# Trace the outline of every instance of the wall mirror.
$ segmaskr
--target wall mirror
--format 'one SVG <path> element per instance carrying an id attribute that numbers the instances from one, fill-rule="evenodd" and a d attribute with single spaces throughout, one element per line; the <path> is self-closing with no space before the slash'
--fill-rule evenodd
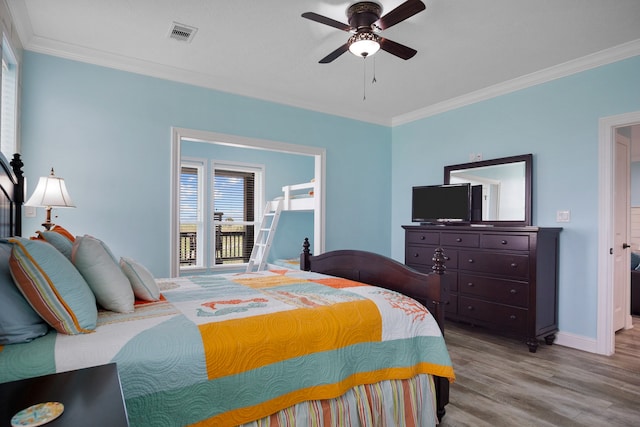
<path id="1" fill-rule="evenodd" d="M 444 169 L 444 184 L 465 183 L 470 183 L 474 192 L 473 213 L 473 222 L 494 225 L 527 226 L 532 224 L 532 154 L 528 154 L 447 166 Z"/>

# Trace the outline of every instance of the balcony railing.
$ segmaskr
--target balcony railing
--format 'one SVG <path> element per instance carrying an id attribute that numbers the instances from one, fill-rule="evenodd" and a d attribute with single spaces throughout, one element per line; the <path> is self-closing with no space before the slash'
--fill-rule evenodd
<path id="1" fill-rule="evenodd" d="M 223 229 L 217 229 L 221 226 L 216 226 L 215 261 L 217 265 L 222 264 L 244 263 L 248 262 L 251 253 L 253 242 L 253 238 L 249 238 L 249 234 L 246 230 L 247 227 L 242 227 L 245 231 L 233 230 L 227 231 Z M 197 265 L 197 232 L 180 232 L 179 253 L 180 266 L 193 266 Z"/>

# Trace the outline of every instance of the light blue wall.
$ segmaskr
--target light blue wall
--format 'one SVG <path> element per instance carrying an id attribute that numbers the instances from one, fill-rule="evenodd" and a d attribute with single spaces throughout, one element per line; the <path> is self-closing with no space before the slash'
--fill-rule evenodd
<path id="1" fill-rule="evenodd" d="M 91 234 L 106 241 L 116 255 L 126 255 L 138 259 L 160 278 L 169 274 L 170 144 L 170 128 L 174 126 L 326 148 L 326 249 L 353 248 L 366 249 L 388 255 L 390 247 L 391 132 L 389 128 L 220 92 L 25 51 L 22 66 L 22 147 L 29 194 L 33 191 L 38 177 L 46 175 L 52 165 L 66 181 L 77 208 L 54 210 L 60 224 L 76 234 Z M 45 212 L 38 208 L 37 218 L 25 218 L 24 235 L 29 235 L 40 227 Z"/>
<path id="2" fill-rule="evenodd" d="M 472 105 L 393 128 L 392 193 L 392 256 L 403 260 L 404 236 L 401 226 L 410 222 L 410 189 L 412 185 L 442 183 L 444 165 L 466 163 L 470 153 L 482 153 L 485 159 L 533 153 L 533 224 L 539 226 L 562 227 L 560 250 L 559 322 L 561 331 L 591 338 L 596 337 L 597 301 L 598 185 L 598 120 L 603 117 L 640 110 L 640 57 L 635 57 Z M 557 210 L 571 210 L 571 222 L 558 224 L 555 220 Z"/>

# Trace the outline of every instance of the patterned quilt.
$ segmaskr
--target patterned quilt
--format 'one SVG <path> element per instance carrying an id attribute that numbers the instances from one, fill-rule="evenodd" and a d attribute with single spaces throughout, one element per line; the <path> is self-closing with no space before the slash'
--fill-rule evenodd
<path id="1" fill-rule="evenodd" d="M 137 303 L 135 313 L 125 314 L 101 311 L 97 330 L 92 334 L 69 336 L 53 332 L 30 343 L 0 347 L 0 382 L 109 363 L 117 362 L 131 425 L 177 426 L 182 425 L 235 425 L 258 419 L 303 401 L 337 397 L 355 386 L 393 379 L 407 379 L 423 373 L 453 378 L 454 373 L 444 341 L 433 317 L 422 305 L 397 293 L 339 278 L 294 270 L 199 276 L 158 280 L 162 293 L 161 302 Z"/>

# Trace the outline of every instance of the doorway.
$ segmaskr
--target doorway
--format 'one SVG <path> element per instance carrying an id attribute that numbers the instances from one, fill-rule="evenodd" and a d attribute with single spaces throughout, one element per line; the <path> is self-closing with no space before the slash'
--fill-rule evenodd
<path id="1" fill-rule="evenodd" d="M 255 150 L 265 150 L 307 156 L 311 156 L 314 160 L 315 197 L 319 199 L 319 205 L 314 212 L 314 253 L 319 254 L 324 252 L 325 240 L 325 194 L 326 150 L 322 148 L 238 136 L 198 130 L 173 127 L 171 139 L 171 195 L 170 222 L 171 226 L 170 239 L 170 277 L 177 277 L 179 273 L 178 245 L 179 231 L 178 194 L 181 158 L 181 143 L 183 139 Z"/>
<path id="2" fill-rule="evenodd" d="M 615 286 L 616 264 L 613 250 L 616 245 L 615 238 L 615 210 L 614 197 L 616 153 L 616 133 L 619 128 L 640 125 L 640 111 L 621 115 L 602 118 L 599 122 L 599 199 L 598 276 L 597 322 L 596 353 L 610 355 L 615 351 L 614 313 L 615 297 Z M 632 328 L 632 320 L 629 314 L 629 295 L 627 290 L 626 307 L 626 312 L 624 328 Z M 626 160 L 628 166 L 631 160 L 629 155 Z M 622 274 L 630 274 L 628 271 Z"/>

